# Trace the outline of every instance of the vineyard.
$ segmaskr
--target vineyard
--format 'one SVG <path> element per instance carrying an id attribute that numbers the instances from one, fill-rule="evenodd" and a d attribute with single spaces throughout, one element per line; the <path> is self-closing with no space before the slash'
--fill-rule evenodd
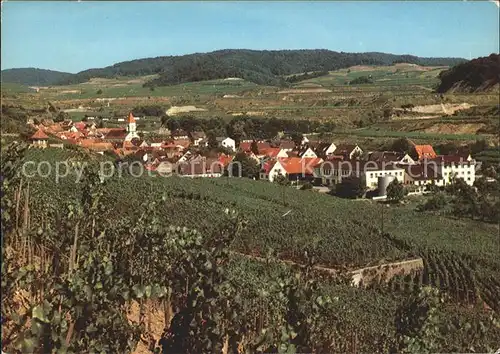
<path id="1" fill-rule="evenodd" d="M 382 207 L 369 203 L 348 201 L 262 182 L 235 178 L 201 179 L 165 178 L 150 176 L 136 178 L 125 172 L 103 180 L 95 171 L 96 165 L 109 159 L 76 150 L 17 150 L 13 146 L 2 154 L 2 349 L 10 352 L 132 352 L 139 344 L 148 350 L 166 353 L 346 352 L 353 353 L 384 352 L 462 352 L 495 350 L 499 336 L 500 263 L 497 259 L 497 230 L 494 226 L 471 221 L 466 226 L 460 221 L 417 212 L 405 207 Z M 424 258 L 424 270 L 365 287 L 351 287 L 347 270 L 416 256 Z M 50 162 L 67 161 L 72 170 L 56 182 L 55 176 L 26 178 L 19 175 L 23 161 Z M 160 313 L 165 332 L 151 335 L 151 316 Z M 339 275 L 335 277 L 316 272 L 313 265 L 336 268 Z M 132 320 L 126 316 L 135 305 L 139 308 L 138 318 Z M 286 265 L 279 259 L 293 260 L 301 266 Z M 264 261 L 247 256 L 259 255 Z"/>
<path id="2" fill-rule="evenodd" d="M 496 312 L 500 312 L 500 283 L 498 278 L 499 270 L 488 267 L 478 265 L 470 259 L 460 257 L 456 255 L 443 252 L 433 251 L 427 251 L 424 257 L 424 269 L 414 274 L 395 277 L 389 281 L 388 286 L 391 291 L 409 293 L 423 286 L 431 286 L 439 289 L 446 293 L 456 302 L 469 307 L 480 304 L 492 309 Z"/>

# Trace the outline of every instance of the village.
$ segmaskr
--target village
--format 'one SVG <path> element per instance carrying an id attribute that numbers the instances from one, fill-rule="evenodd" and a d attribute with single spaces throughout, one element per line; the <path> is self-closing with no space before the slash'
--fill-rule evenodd
<path id="1" fill-rule="evenodd" d="M 94 122 L 90 121 L 75 122 L 68 120 L 58 123 L 43 121 L 38 125 L 31 121 L 27 124 L 37 132 L 31 136 L 31 146 L 39 148 L 63 148 L 67 144 L 78 146 L 94 153 L 114 155 L 118 160 L 135 161 L 140 162 L 144 168 L 162 175 L 177 175 L 183 177 L 220 177 L 227 173 L 229 166 L 237 161 L 234 156 L 241 154 L 259 166 L 259 173 L 250 177 L 271 182 L 276 181 L 279 175 L 297 186 L 306 182 L 320 188 L 329 188 L 342 182 L 345 178 L 355 176 L 362 180 L 366 190 L 377 190 L 379 198 L 385 196 L 387 186 L 394 180 L 408 187 L 414 193 L 423 193 L 432 191 L 431 186 L 443 187 L 453 182 L 454 178 L 462 178 L 466 184 L 472 186 L 476 178 L 476 163 L 469 153 L 458 153 L 454 155 L 437 155 L 432 146 L 413 144 L 411 153 L 392 151 L 366 151 L 356 144 L 336 144 L 331 141 L 315 141 L 304 135 L 300 142 L 284 138 L 274 141 L 252 140 L 243 140 L 238 143 L 231 137 L 216 137 L 217 151 L 208 148 L 209 142 L 204 131 L 187 132 L 180 129 L 170 132 L 164 137 L 147 139 L 140 136 L 137 130 L 137 118 L 130 112 L 123 128 L 98 128 Z M 57 144 L 49 143 L 50 135 L 64 142 Z"/>

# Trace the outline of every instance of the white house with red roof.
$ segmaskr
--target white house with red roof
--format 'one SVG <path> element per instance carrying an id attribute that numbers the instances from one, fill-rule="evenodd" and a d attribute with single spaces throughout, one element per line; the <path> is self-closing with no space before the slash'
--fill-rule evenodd
<path id="1" fill-rule="evenodd" d="M 49 138 L 42 129 L 38 129 L 31 137 L 30 139 L 32 143 L 32 146 L 39 148 L 46 148 L 48 144 L 48 140 Z"/>
<path id="2" fill-rule="evenodd" d="M 260 179 L 266 179 L 272 182 L 279 174 L 287 177 L 290 179 L 302 179 L 313 178 L 314 174 L 314 167 L 324 161 L 320 158 L 310 158 L 290 157 L 285 158 L 281 158 L 269 160 L 264 164 L 260 174 Z"/>

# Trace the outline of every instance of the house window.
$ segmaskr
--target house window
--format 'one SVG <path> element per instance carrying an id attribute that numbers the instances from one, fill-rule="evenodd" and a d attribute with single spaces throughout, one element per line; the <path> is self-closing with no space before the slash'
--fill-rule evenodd
<path id="1" fill-rule="evenodd" d="M 470 171 L 467 171 L 467 174 L 470 175 Z"/>
<path id="2" fill-rule="evenodd" d="M 373 177 L 373 173 L 370 173 L 370 177 L 372 178 Z"/>
<path id="3" fill-rule="evenodd" d="M 471 180 L 469 176 L 468 178 L 466 179 L 470 181 Z"/>

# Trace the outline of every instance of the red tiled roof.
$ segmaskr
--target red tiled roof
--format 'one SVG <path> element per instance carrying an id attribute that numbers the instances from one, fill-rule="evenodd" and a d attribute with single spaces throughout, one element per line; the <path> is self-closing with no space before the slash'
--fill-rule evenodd
<path id="1" fill-rule="evenodd" d="M 86 125 L 85 122 L 76 122 L 78 123 L 74 123 L 75 128 L 77 128 L 79 130 L 84 130 L 86 129 Z"/>
<path id="2" fill-rule="evenodd" d="M 38 129 L 31 137 L 32 140 L 46 140 L 50 138 L 42 131 L 44 130 Z"/>
<path id="3" fill-rule="evenodd" d="M 265 172 L 265 174 L 269 174 L 270 171 L 276 162 L 278 160 L 271 159 L 273 160 L 269 160 L 264 163 L 261 170 Z"/>
<path id="4" fill-rule="evenodd" d="M 84 135 L 80 132 L 62 132 L 57 134 L 58 137 L 63 140 L 75 140 L 75 141 L 83 137 Z"/>
<path id="5" fill-rule="evenodd" d="M 294 149 L 295 147 L 295 143 L 293 141 L 289 140 L 282 140 L 279 142 L 279 146 L 284 149 Z"/>
<path id="6" fill-rule="evenodd" d="M 113 128 L 109 130 L 105 136 L 105 139 L 123 139 L 126 137 L 127 133 L 127 131 L 123 128 Z"/>
<path id="7" fill-rule="evenodd" d="M 136 123 L 136 121 L 131 111 L 128 116 L 128 123 Z"/>
<path id="8" fill-rule="evenodd" d="M 221 154 L 218 159 L 219 162 L 225 167 L 232 161 L 234 157 L 230 155 L 222 154 Z"/>
<path id="9" fill-rule="evenodd" d="M 96 128 L 96 130 L 95 131 L 99 133 L 106 134 L 111 130 L 113 129 L 111 128 Z M 114 129 L 118 129 L 122 130 L 122 128 L 116 128 Z"/>
<path id="10" fill-rule="evenodd" d="M 89 149 L 101 151 L 109 150 L 113 150 L 113 144 L 111 143 L 96 139 L 84 139 L 79 142 L 81 146 Z"/>
<path id="11" fill-rule="evenodd" d="M 277 157 L 277 156 L 281 150 L 281 148 L 267 148 L 259 150 L 259 155 L 264 155 L 268 157 L 274 158 Z"/>
<path id="12" fill-rule="evenodd" d="M 432 159 L 436 157 L 437 156 L 432 146 L 430 145 L 414 145 L 415 151 L 417 152 L 419 160 L 420 159 L 424 159 L 424 158 L 428 159 Z"/>
<path id="13" fill-rule="evenodd" d="M 267 149 L 271 148 L 271 147 L 270 143 L 266 142 L 256 142 L 259 153 L 261 153 L 261 150 Z M 251 151 L 251 148 L 252 142 L 241 142 L 239 146 L 240 150 L 245 151 Z"/>
<path id="14" fill-rule="evenodd" d="M 315 166 L 323 161 L 321 158 L 297 158 L 294 157 L 290 158 L 285 158 L 279 159 L 280 163 L 288 174 L 299 174 L 303 173 L 308 174 L 313 174 L 314 166 Z"/>
<path id="15" fill-rule="evenodd" d="M 60 124 L 53 124 L 48 127 L 47 126 L 47 131 L 52 132 L 50 133 L 55 133 L 63 131 L 63 129 Z"/>
<path id="16" fill-rule="evenodd" d="M 278 161 L 285 170 L 287 174 L 313 174 L 314 170 L 314 167 L 321 163 L 324 160 L 320 158 L 304 158 L 293 157 L 289 158 L 280 158 L 276 160 L 270 160 L 266 162 L 263 166 L 262 170 L 267 174 L 268 174 L 275 164 Z"/>

